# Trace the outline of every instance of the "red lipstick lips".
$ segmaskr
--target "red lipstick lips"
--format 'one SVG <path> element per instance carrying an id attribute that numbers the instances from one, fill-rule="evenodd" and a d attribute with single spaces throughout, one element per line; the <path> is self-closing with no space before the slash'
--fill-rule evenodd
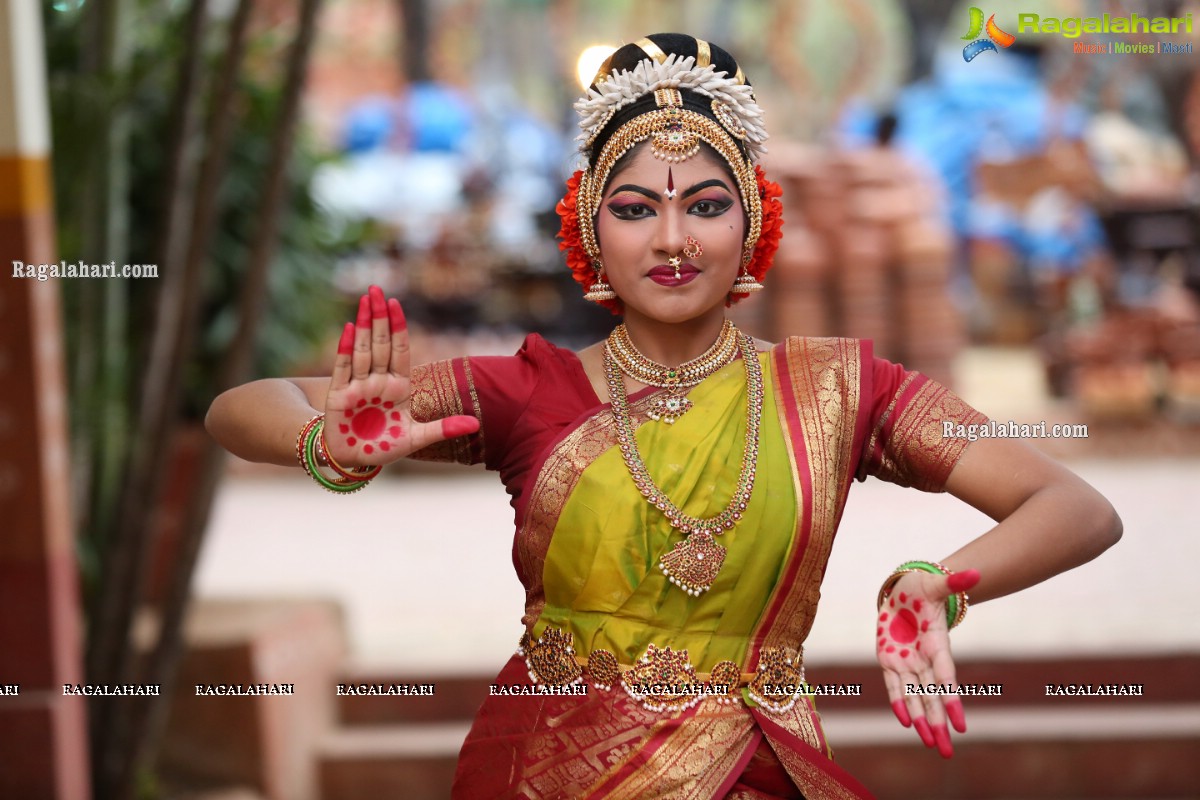
<path id="1" fill-rule="evenodd" d="M 648 277 L 657 284 L 669 287 L 675 287 L 682 286 L 690 282 L 699 274 L 699 270 L 690 264 L 684 264 L 680 266 L 677 279 L 675 268 L 669 265 L 663 264 L 657 266 L 650 270 Z"/>

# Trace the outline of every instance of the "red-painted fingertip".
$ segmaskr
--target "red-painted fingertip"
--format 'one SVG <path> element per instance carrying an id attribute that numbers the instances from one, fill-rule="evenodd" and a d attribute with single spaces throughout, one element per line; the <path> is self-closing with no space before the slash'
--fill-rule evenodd
<path id="1" fill-rule="evenodd" d="M 371 312 L 370 301 L 367 295 L 360 296 L 356 319 L 356 325 L 365 328 L 369 328 L 371 324 Z"/>
<path id="2" fill-rule="evenodd" d="M 924 716 L 913 719 L 913 724 L 924 745 L 929 748 L 934 748 L 936 741 Z"/>
<path id="3" fill-rule="evenodd" d="M 947 714 L 955 730 L 960 733 L 965 733 L 967 728 L 964 711 L 961 702 L 956 698 L 946 699 L 945 706 Z"/>
<path id="4" fill-rule="evenodd" d="M 387 305 L 384 294 L 381 288 L 377 286 L 372 286 L 368 288 L 372 319 L 380 319 L 388 316 Z"/>
<path id="5" fill-rule="evenodd" d="M 974 587 L 980 581 L 980 574 L 978 570 L 972 569 L 952 574 L 947 579 L 947 585 L 951 592 L 961 592 L 966 591 Z"/>
<path id="6" fill-rule="evenodd" d="M 443 435 L 447 438 L 453 438 L 473 433 L 479 430 L 479 421 L 473 417 L 459 416 L 444 418 L 442 421 L 442 427 Z"/>
<path id="7" fill-rule="evenodd" d="M 347 355 L 353 353 L 353 348 L 355 336 L 355 325 L 352 323 L 346 323 L 341 334 L 338 345 L 338 355 Z"/>
<path id="8" fill-rule="evenodd" d="M 390 298 L 387 303 L 390 324 L 392 332 L 399 332 L 405 330 L 407 326 L 406 319 L 399 301 L 394 298 Z"/>
<path id="9" fill-rule="evenodd" d="M 905 703 L 903 700 L 894 700 L 891 705 L 893 712 L 903 726 L 908 727 L 912 727 L 912 721 Z"/>
<path id="10" fill-rule="evenodd" d="M 941 754 L 942 758 L 948 758 L 954 754 L 954 745 L 950 744 L 950 733 L 945 724 L 935 724 L 934 729 L 934 739 L 937 743 L 937 752 Z"/>
<path id="11" fill-rule="evenodd" d="M 948 730 L 945 724 L 932 725 L 932 730 L 939 754 L 944 758 L 951 758 L 953 754 L 953 748 Z"/>

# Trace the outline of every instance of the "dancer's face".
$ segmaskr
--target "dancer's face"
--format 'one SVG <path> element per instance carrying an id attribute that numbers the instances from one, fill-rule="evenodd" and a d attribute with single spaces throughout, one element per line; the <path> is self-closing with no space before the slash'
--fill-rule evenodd
<path id="1" fill-rule="evenodd" d="M 617 296 L 624 302 L 626 315 L 638 314 L 663 322 L 684 322 L 724 308 L 726 298 L 740 270 L 742 247 L 745 235 L 745 216 L 736 184 L 720 157 L 705 145 L 698 154 L 682 162 L 670 164 L 655 158 L 647 145 L 640 145 L 619 169 L 611 173 L 595 223 L 605 273 Z M 683 254 L 689 236 L 702 246 L 702 253 L 692 258 Z M 679 279 L 669 259 L 680 256 Z"/>

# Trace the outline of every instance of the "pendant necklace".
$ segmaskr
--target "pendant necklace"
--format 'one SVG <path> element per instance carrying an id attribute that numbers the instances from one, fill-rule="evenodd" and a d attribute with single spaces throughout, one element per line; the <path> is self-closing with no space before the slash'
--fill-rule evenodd
<path id="1" fill-rule="evenodd" d="M 725 560 L 725 549 L 715 539 L 737 523 L 746 509 L 753 491 L 759 446 L 759 435 L 765 392 L 762 371 L 752 337 L 738 331 L 726 320 L 744 364 L 747 388 L 746 433 L 742 462 L 736 488 L 727 507 L 714 517 L 702 518 L 687 515 L 676 506 L 653 481 L 640 454 L 620 366 L 614 352 L 611 335 L 604 354 L 604 365 L 613 415 L 617 425 L 617 440 L 623 459 L 638 490 L 647 501 L 661 511 L 671 527 L 685 534 L 685 538 L 661 558 L 658 566 L 671 582 L 693 596 L 698 596 L 710 589 Z"/>

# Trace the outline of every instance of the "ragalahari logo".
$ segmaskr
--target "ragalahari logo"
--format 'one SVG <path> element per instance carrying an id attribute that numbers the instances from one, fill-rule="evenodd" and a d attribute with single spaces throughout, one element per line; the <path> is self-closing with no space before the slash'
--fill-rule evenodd
<path id="1" fill-rule="evenodd" d="M 964 47 L 963 54 L 964 60 L 969 62 L 982 53 L 988 51 L 998 52 L 997 45 L 1006 49 L 1015 42 L 1015 37 L 999 28 L 995 21 L 995 14 L 991 15 L 984 25 L 984 15 L 981 9 L 972 6 L 969 10 L 970 18 L 969 31 L 961 38 L 970 42 Z M 988 38 L 980 38 L 980 33 L 985 31 Z"/>

